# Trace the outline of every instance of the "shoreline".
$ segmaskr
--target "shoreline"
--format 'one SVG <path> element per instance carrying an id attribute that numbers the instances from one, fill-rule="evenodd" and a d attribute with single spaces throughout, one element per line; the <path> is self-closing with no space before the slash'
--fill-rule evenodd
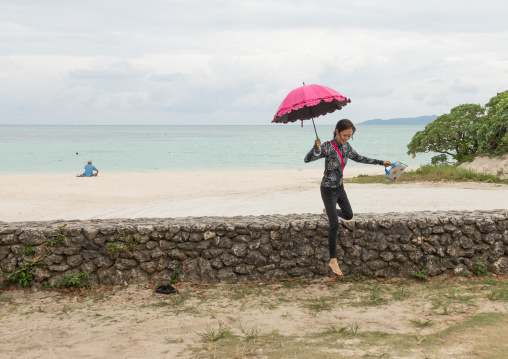
<path id="1" fill-rule="evenodd" d="M 7 222 L 60 220 L 75 220 L 152 217 L 156 218 L 179 217 L 219 216 L 224 217 L 255 215 L 321 213 L 323 207 L 319 188 L 323 170 L 319 169 L 250 170 L 112 174 L 99 172 L 99 177 L 86 178 L 58 174 L 36 175 L 0 175 L 0 192 L 2 196 L 0 207 L 0 221 Z M 461 183 L 418 183 L 389 185 L 381 184 L 346 184 L 346 191 L 355 213 L 373 213 L 451 210 L 491 210 L 508 208 L 508 191 L 504 185 L 465 182 Z M 345 179 L 364 174 L 368 175 L 385 173 L 383 166 L 347 167 Z"/>
<path id="2" fill-rule="evenodd" d="M 238 168 L 216 169 L 210 169 L 206 170 L 200 169 L 195 169 L 163 171 L 149 171 L 151 170 L 142 171 L 124 172 L 126 171 L 112 172 L 108 172 L 99 168 L 99 173 L 110 175 L 123 175 L 127 176 L 134 175 L 160 175 L 179 174 L 183 173 L 187 174 L 204 173 L 219 173 L 234 172 L 277 171 L 323 171 L 323 161 L 318 167 L 303 163 L 304 166 L 285 168 L 276 167 L 272 168 Z M 348 166 L 346 172 L 345 178 L 349 178 L 357 176 L 361 174 L 371 175 L 380 174 L 384 175 L 384 171 L 377 165 L 368 165 L 362 164 L 362 167 L 355 164 L 352 166 Z M 52 175 L 56 176 L 73 177 L 78 173 L 83 173 L 82 169 L 78 168 L 75 173 L 67 171 L 61 172 L 53 172 L 15 173 L 0 173 L 0 180 L 2 177 L 17 176 L 47 176 Z M 415 169 L 420 166 L 410 166 L 409 169 Z"/>

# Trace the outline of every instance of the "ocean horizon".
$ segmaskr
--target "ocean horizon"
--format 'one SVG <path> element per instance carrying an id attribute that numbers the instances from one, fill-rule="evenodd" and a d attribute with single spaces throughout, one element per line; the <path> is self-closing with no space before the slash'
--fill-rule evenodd
<path id="1" fill-rule="evenodd" d="M 103 173 L 245 170 L 315 168 L 324 168 L 321 160 L 306 164 L 302 161 L 315 142 L 315 134 L 312 123 L 306 121 L 303 127 L 299 124 L 242 125 L 163 125 L 0 125 L 0 155 L 2 162 L 1 174 L 64 174 L 75 175 L 81 171 L 89 159 Z M 418 154 L 414 160 L 407 153 L 407 146 L 416 132 L 424 129 L 424 125 L 370 125 L 358 127 L 350 143 L 359 154 L 371 158 L 402 162 L 410 166 L 417 166 L 429 163 L 433 153 Z M 334 125 L 315 125 L 322 142 L 332 139 Z M 346 166 L 351 167 L 367 166 L 350 160 Z"/>

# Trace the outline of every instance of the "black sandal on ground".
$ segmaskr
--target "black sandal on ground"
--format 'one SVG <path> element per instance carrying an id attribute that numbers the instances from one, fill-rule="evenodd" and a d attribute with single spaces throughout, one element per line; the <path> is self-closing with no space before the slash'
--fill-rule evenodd
<path id="1" fill-rule="evenodd" d="M 177 291 L 173 286 L 168 284 L 169 285 L 161 285 L 155 289 L 156 293 L 163 294 L 169 294 L 178 293 L 178 289 Z"/>

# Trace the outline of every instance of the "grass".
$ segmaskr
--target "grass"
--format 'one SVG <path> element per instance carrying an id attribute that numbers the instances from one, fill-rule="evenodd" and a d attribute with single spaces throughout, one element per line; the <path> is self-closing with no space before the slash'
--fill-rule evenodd
<path id="1" fill-rule="evenodd" d="M 185 293 L 177 295 L 168 298 L 166 297 L 155 297 L 155 302 L 150 304 L 149 303 L 149 307 L 154 308 L 166 308 L 176 310 L 181 310 L 188 297 Z"/>
<path id="2" fill-rule="evenodd" d="M 492 290 L 491 291 L 487 296 L 488 299 L 494 301 L 508 301 L 508 286 L 505 286 L 501 288 L 496 288 Z"/>
<path id="3" fill-rule="evenodd" d="M 471 170 L 458 167 L 454 165 L 425 165 L 415 170 L 409 170 L 395 182 L 397 183 L 430 182 L 448 181 L 449 182 L 482 182 L 504 184 L 508 184 L 508 180 L 503 180 L 498 176 L 481 173 Z M 394 183 L 386 179 L 384 175 L 369 176 L 367 175 L 361 175 L 351 179 L 345 179 L 345 183 L 350 183 L 369 184 L 373 183 L 392 184 Z"/>
<path id="4" fill-rule="evenodd" d="M 230 333 L 228 329 L 229 328 L 224 327 L 224 323 L 223 322 L 219 320 L 218 323 L 219 327 L 217 328 L 211 328 L 209 325 L 204 332 L 197 333 L 198 336 L 201 337 L 204 342 L 208 343 L 218 341 L 218 340 L 223 338 Z"/>
<path id="5" fill-rule="evenodd" d="M 257 338 L 259 335 L 259 331 L 257 327 L 255 326 L 251 326 L 250 328 L 243 324 L 242 324 L 240 320 L 236 320 L 236 323 L 241 332 L 246 340 L 251 340 Z"/>
<path id="6" fill-rule="evenodd" d="M 432 320 L 421 321 L 419 320 L 410 320 L 411 323 L 417 328 L 424 328 L 429 326 L 433 324 Z"/>
<path id="7" fill-rule="evenodd" d="M 69 315 L 70 312 L 74 311 L 74 308 L 70 306 L 65 305 L 61 310 L 61 313 L 64 314 Z"/>
<path id="8" fill-rule="evenodd" d="M 389 299 L 386 298 L 382 295 L 385 293 L 385 289 L 378 283 L 374 282 L 372 286 L 353 287 L 346 291 L 343 295 L 344 298 L 350 299 L 350 305 L 354 307 L 359 307 L 378 306 L 383 305 L 389 303 Z M 358 297 L 358 292 L 367 294 L 361 296 L 361 300 L 357 301 L 354 299 Z"/>
<path id="9" fill-rule="evenodd" d="M 447 288 L 442 290 L 438 290 L 429 297 L 429 301 L 432 303 L 432 309 L 436 310 L 435 314 L 442 315 L 450 315 L 455 312 L 460 313 L 476 307 L 474 300 L 479 298 L 479 294 L 475 295 L 463 288 Z"/>
<path id="10" fill-rule="evenodd" d="M 313 299 L 308 305 L 308 308 L 314 312 L 319 312 L 325 310 L 329 310 L 331 309 L 330 298 L 327 298 L 322 296 L 317 299 Z"/>
<path id="11" fill-rule="evenodd" d="M 409 292 L 404 288 L 403 287 L 391 293 L 392 296 L 394 300 L 401 301 L 409 298 L 410 296 Z"/>
<path id="12" fill-rule="evenodd" d="M 93 301 L 98 301 L 103 300 L 108 298 L 108 297 L 105 293 L 98 289 L 92 288 L 89 289 L 89 290 L 84 293 L 84 296 L 89 299 Z"/>
<path id="13" fill-rule="evenodd" d="M 359 332 L 361 327 L 361 323 L 355 319 L 349 326 L 350 332 L 353 335 L 357 335 Z"/>
<path id="14" fill-rule="evenodd" d="M 334 324 L 333 323 L 330 327 L 321 333 L 322 335 L 327 336 L 331 334 L 335 334 L 343 336 L 347 335 L 347 328 L 345 325 L 344 327 L 340 327 Z"/>
<path id="15" fill-rule="evenodd" d="M 171 339 L 167 339 L 163 342 L 166 344 L 176 344 L 183 343 L 183 341 L 184 341 L 182 337 L 178 337 L 180 338 Z"/>
<path id="16" fill-rule="evenodd" d="M 303 286 L 304 287 L 309 285 L 311 283 L 307 280 L 303 279 L 297 280 L 292 279 L 288 279 L 284 281 L 283 280 L 282 287 L 286 289 L 299 287 Z"/>
<path id="17" fill-rule="evenodd" d="M 355 320 L 349 326 L 343 327 L 332 325 L 323 331 L 308 335 L 284 335 L 268 333 L 247 341 L 240 336 L 230 334 L 217 337 L 217 332 L 212 335 L 206 334 L 207 338 L 216 338 L 215 345 L 195 348 L 195 357 L 228 358 L 261 357 L 272 358 L 335 358 L 350 357 L 354 358 L 373 357 L 380 358 L 403 357 L 412 357 L 417 352 L 419 357 L 446 357 L 445 353 L 455 350 L 456 343 L 462 346 L 465 341 L 470 347 L 468 352 L 478 358 L 505 358 L 508 354 L 508 346 L 503 338 L 508 327 L 508 318 L 507 314 L 491 313 L 476 315 L 465 321 L 429 335 L 388 333 L 383 331 L 360 331 L 361 323 Z M 433 325 L 431 320 L 423 321 L 414 320 L 410 322 L 417 328 L 422 329 Z"/>
<path id="18" fill-rule="evenodd" d="M 234 301 L 246 299 L 253 296 L 260 296 L 262 293 L 262 289 L 254 286 L 245 285 L 247 286 L 231 286 L 229 295 L 230 294 L 229 298 Z"/>
<path id="19" fill-rule="evenodd" d="M 9 303 L 13 301 L 13 300 L 12 296 L 5 295 L 1 295 L 3 296 L 0 296 L 0 303 Z"/>
<path id="20" fill-rule="evenodd" d="M 388 302 L 389 301 L 381 296 L 383 292 L 383 290 L 379 283 L 376 283 L 367 299 L 367 305 L 379 305 L 384 304 Z"/>
<path id="21" fill-rule="evenodd" d="M 288 311 L 285 311 L 282 315 L 281 313 L 281 318 L 288 319 L 289 319 L 293 318 L 292 314 Z"/>

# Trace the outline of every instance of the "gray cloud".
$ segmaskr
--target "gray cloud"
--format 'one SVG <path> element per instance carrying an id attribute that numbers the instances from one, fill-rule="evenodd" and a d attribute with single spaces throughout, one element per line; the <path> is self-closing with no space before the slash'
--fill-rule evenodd
<path id="1" fill-rule="evenodd" d="M 501 1 L 492 1 L 495 11 L 489 11 L 483 3 L 470 1 L 429 1 L 417 3 L 400 0 L 391 0 L 383 2 L 369 1 L 337 1 L 332 3 L 328 0 L 309 1 L 153 1 L 140 2 L 132 0 L 118 0 L 75 2 L 49 1 L 4 1 L 0 7 L 4 25 L 0 35 L 6 40 L 0 48 L 0 53 L 63 53 L 84 56 L 89 53 L 108 55 L 135 56 L 140 51 L 171 51 L 175 45 L 184 46 L 189 50 L 199 51 L 204 47 L 223 47 L 221 39 L 229 39 L 229 32 L 257 32 L 261 29 L 269 30 L 270 34 L 265 37 L 267 41 L 278 32 L 299 29 L 324 29 L 340 32 L 348 29 L 361 30 L 367 29 L 399 31 L 411 33 L 486 33 L 506 31 L 504 15 L 508 9 L 508 5 Z"/>
<path id="2" fill-rule="evenodd" d="M 457 93 L 477 93 L 478 89 L 479 89 L 478 85 L 471 83 L 464 83 L 460 80 L 456 79 L 450 87 L 450 91 Z"/>
<path id="3" fill-rule="evenodd" d="M 149 80 L 156 81 L 169 82 L 173 82 L 179 80 L 191 80 L 191 78 L 189 75 L 182 73 L 166 73 L 162 74 L 153 74 L 149 76 Z"/>
<path id="4" fill-rule="evenodd" d="M 503 45 L 508 39 L 504 18 L 508 5 L 503 1 L 489 1 L 490 9 L 486 4 L 469 1 L 430 1 L 417 3 L 399 0 L 353 2 L 320 0 L 312 1 L 176 1 L 92 0 L 84 2 L 48 1 L 3 1 L 0 5 L 0 104 L 3 114 L 0 123 L 52 123 L 79 113 L 90 123 L 178 123 L 183 120 L 194 123 L 238 123 L 268 124 L 280 103 L 289 91 L 303 83 L 320 83 L 334 88 L 354 101 L 341 111 L 356 122 L 373 118 L 407 117 L 448 112 L 450 108 L 466 102 L 484 103 L 497 92 L 505 90 L 508 73 L 508 52 Z"/>
<path id="5" fill-rule="evenodd" d="M 69 77 L 73 79 L 94 80 L 123 80 L 142 77 L 141 73 L 133 71 L 129 68 L 117 68 L 113 67 L 111 68 L 102 68 L 82 69 L 82 68 L 69 71 Z"/>

